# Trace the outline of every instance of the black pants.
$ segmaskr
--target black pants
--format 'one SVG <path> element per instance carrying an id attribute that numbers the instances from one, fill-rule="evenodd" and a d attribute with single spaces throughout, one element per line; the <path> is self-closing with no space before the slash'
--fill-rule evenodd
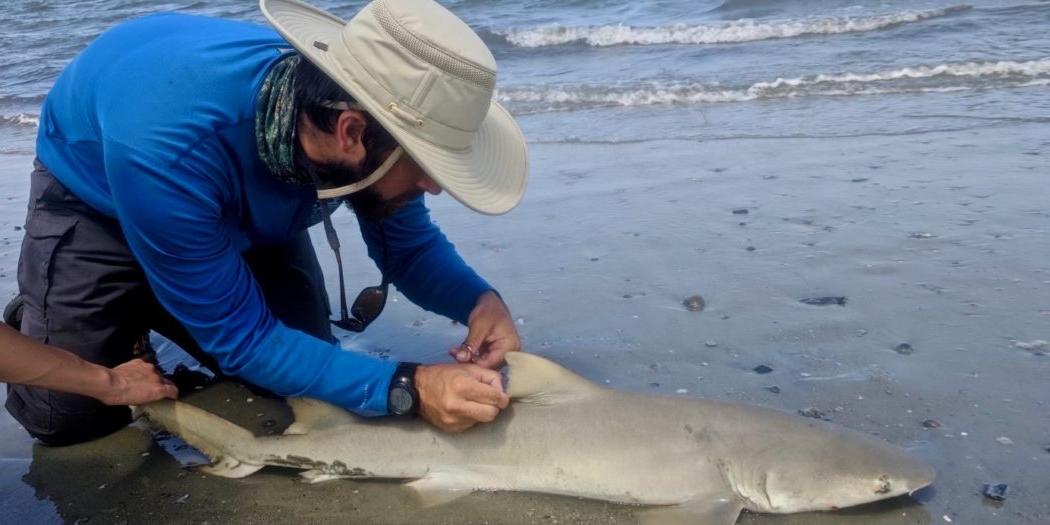
<path id="1" fill-rule="evenodd" d="M 216 362 L 195 343 L 183 326 L 159 304 L 146 281 L 142 268 L 131 253 L 117 221 L 95 211 L 66 189 L 41 162 L 34 163 L 25 232 L 18 268 L 19 289 L 24 301 L 21 332 L 29 337 L 70 351 L 87 360 L 110 368 L 131 359 L 135 342 L 151 329 L 165 336 L 217 373 Z M 272 312 L 287 325 L 326 340 L 333 340 L 328 319 L 329 311 L 322 273 L 308 235 L 305 230 L 283 245 L 260 248 L 244 255 Z M 88 441 L 120 429 L 129 422 L 130 414 L 128 407 L 108 407 L 91 398 L 17 385 L 9 385 L 6 409 L 33 436 L 47 444 L 60 445 Z"/>

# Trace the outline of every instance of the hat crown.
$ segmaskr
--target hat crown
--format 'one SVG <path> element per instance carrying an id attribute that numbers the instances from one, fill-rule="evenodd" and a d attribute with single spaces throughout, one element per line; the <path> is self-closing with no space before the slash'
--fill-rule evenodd
<path id="1" fill-rule="evenodd" d="M 438 144 L 456 149 L 469 149 L 472 134 L 479 129 L 489 109 L 496 78 L 494 57 L 478 36 L 459 18 L 432 0 L 375 0 L 359 12 L 344 28 L 342 36 L 346 51 L 368 74 L 374 82 L 369 94 L 395 114 L 399 124 Z"/>
<path id="2" fill-rule="evenodd" d="M 419 49 L 410 43 L 412 38 L 419 39 L 422 44 L 435 48 L 435 52 L 444 54 L 455 61 L 466 62 L 455 66 L 458 70 L 470 66 L 494 78 L 496 69 L 495 59 L 488 48 L 476 33 L 462 20 L 438 3 L 431 0 L 377 0 L 372 5 L 373 13 L 395 38 L 409 40 L 409 49 L 425 58 L 437 61 L 443 60 L 437 56 L 429 56 L 425 48 Z M 395 27 L 402 29 L 408 35 L 397 35 Z"/>

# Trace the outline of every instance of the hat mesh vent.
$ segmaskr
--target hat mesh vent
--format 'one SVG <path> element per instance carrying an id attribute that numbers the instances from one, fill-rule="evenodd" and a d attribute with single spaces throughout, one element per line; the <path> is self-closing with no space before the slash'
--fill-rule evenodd
<path id="1" fill-rule="evenodd" d="M 381 0 L 374 3 L 374 15 L 384 29 L 400 44 L 417 56 L 448 73 L 486 89 L 492 90 L 495 85 L 495 73 L 474 63 L 460 59 L 439 48 L 435 45 L 413 34 L 400 25 L 388 9 L 386 1 Z"/>

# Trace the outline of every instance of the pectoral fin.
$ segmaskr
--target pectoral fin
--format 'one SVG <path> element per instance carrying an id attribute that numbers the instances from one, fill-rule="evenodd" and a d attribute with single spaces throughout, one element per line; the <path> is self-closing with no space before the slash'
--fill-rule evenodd
<path id="1" fill-rule="evenodd" d="M 264 465 L 259 465 L 244 463 L 232 457 L 227 456 L 223 456 L 209 465 L 196 466 L 194 470 L 207 474 L 229 478 L 242 478 L 252 474 L 261 469 Z"/>
<path id="2" fill-rule="evenodd" d="M 350 478 L 351 476 L 329 473 L 316 469 L 300 472 L 300 476 L 303 482 L 310 484 L 320 483 L 333 480 Z"/>
<path id="3" fill-rule="evenodd" d="M 406 484 L 416 492 L 423 506 L 427 507 L 446 503 L 470 494 L 476 490 L 499 490 L 507 488 L 496 477 L 475 471 L 446 471 L 442 472 L 432 472 L 421 478 Z"/>
<path id="4" fill-rule="evenodd" d="M 646 525 L 735 525 L 743 506 L 739 501 L 729 498 L 710 499 L 689 501 L 678 505 L 652 507 L 635 513 L 640 523 Z"/>

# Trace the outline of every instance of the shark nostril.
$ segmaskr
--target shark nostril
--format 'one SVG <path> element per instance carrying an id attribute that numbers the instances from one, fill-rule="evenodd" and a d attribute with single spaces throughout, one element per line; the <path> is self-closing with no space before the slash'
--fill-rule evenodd
<path id="1" fill-rule="evenodd" d="M 876 494 L 886 494 L 892 491 L 892 484 L 890 480 L 888 475 L 884 474 L 878 478 L 877 487 L 875 491 Z"/>

